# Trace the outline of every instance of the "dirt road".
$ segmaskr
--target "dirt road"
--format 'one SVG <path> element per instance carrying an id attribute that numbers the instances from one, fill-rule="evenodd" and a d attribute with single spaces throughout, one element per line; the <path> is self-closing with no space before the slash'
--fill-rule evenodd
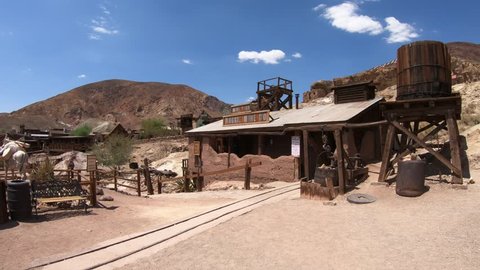
<path id="1" fill-rule="evenodd" d="M 245 215 L 241 216 L 157 253 L 150 257 L 125 266 L 122 269 L 213 269 L 480 269 L 480 188 L 478 184 L 470 185 L 468 190 L 456 190 L 445 184 L 430 184 L 430 191 L 417 198 L 408 198 L 395 195 L 394 187 L 364 185 L 360 190 L 374 196 L 378 199 L 375 203 L 366 205 L 352 205 L 339 196 L 336 206 L 326 206 L 320 202 L 301 199 L 285 200 L 258 208 Z"/>

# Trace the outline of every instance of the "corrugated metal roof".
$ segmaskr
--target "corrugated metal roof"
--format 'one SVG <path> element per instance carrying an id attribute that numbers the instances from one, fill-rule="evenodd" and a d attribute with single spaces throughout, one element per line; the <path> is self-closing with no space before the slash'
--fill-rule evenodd
<path id="1" fill-rule="evenodd" d="M 316 124 L 346 122 L 378 102 L 384 98 L 378 97 L 373 99 L 365 101 L 339 104 L 331 104 L 308 107 L 300 109 L 283 110 L 270 112 L 271 116 L 274 120 L 268 123 L 258 124 L 250 124 L 234 126 L 223 126 L 223 119 L 204 126 L 187 131 L 188 134 L 195 133 L 222 132 L 251 129 L 273 129 L 291 125 L 306 124 Z"/>

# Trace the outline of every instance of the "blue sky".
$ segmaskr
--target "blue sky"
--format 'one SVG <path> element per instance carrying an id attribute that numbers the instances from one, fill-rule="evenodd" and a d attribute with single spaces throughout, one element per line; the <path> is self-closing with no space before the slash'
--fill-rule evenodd
<path id="1" fill-rule="evenodd" d="M 301 94 L 316 80 L 345 76 L 382 64 L 395 58 L 397 48 L 406 43 L 417 40 L 464 41 L 479 43 L 480 25 L 478 18 L 480 1 L 372 0 L 345 1 L 218 0 L 191 1 L 177 0 L 114 0 L 104 1 L 82 0 L 20 0 L 10 1 L 0 0 L 0 112 L 9 112 L 88 83 L 109 79 L 119 79 L 187 84 L 229 103 L 240 103 L 255 95 L 257 81 L 278 76 L 293 80 L 294 91 Z"/>

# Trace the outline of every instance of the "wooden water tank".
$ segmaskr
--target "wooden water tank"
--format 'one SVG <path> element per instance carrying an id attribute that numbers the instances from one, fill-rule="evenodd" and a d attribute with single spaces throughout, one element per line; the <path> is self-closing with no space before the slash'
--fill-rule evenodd
<path id="1" fill-rule="evenodd" d="M 451 95 L 451 59 L 446 45 L 437 41 L 418 41 L 400 47 L 397 52 L 397 100 L 437 97 L 442 97 Z"/>

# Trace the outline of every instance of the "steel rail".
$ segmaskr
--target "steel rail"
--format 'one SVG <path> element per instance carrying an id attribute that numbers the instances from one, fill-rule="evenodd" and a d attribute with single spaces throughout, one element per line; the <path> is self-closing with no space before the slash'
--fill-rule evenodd
<path id="1" fill-rule="evenodd" d="M 203 216 L 227 207 L 237 204 L 271 193 L 287 189 L 287 190 L 272 195 L 259 201 L 254 202 L 243 207 L 235 209 L 209 220 L 196 225 L 171 236 L 143 247 L 127 253 L 123 255 L 95 265 L 86 269 L 94 269 L 119 260 L 159 244 L 206 224 L 216 220 L 222 217 L 260 203 L 267 200 L 284 194 L 299 189 L 298 183 L 277 188 L 258 194 L 227 204 L 221 206 L 179 221 L 161 227 L 156 229 L 152 230 L 103 246 L 92 249 L 59 259 L 37 265 L 27 268 L 28 270 L 40 268 L 71 259 L 96 252 L 102 250 L 134 240 L 175 226 Z M 288 188 L 295 187 L 292 189 Z"/>

